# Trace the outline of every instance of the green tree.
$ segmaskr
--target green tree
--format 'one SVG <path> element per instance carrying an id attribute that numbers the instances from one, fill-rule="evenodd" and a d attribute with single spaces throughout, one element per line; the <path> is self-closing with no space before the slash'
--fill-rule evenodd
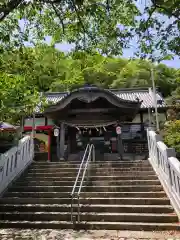
<path id="1" fill-rule="evenodd" d="M 118 1 L 114 1 L 80 0 L 47 1 L 41 0 L 27 2 L 22 0 L 15 1 L 13 0 L 4 0 L 0 5 L 0 21 L 2 21 L 0 28 L 1 41 L 5 42 L 5 46 L 11 47 L 15 44 L 21 46 L 25 40 L 35 44 L 40 41 L 43 41 L 47 35 L 52 36 L 52 45 L 64 41 L 71 43 L 75 43 L 76 50 L 85 49 L 89 52 L 97 48 L 101 54 L 114 55 L 121 54 L 123 48 L 128 46 L 129 41 L 133 35 L 132 31 L 129 30 L 130 26 L 135 26 L 135 16 L 139 14 L 139 12 L 135 4 L 129 0 Z M 23 20 L 23 28 L 18 24 L 19 20 Z M 118 24 L 124 27 L 120 30 Z"/>
<path id="2" fill-rule="evenodd" d="M 15 49 L 14 51 L 5 51 L 1 55 L 0 62 L 0 66 L 3 71 L 10 74 L 17 75 L 21 75 L 26 80 L 27 84 L 33 88 L 36 87 L 37 91 L 42 92 L 49 90 L 51 84 L 58 79 L 63 79 L 64 77 L 66 66 L 70 63 L 66 56 L 61 52 L 55 49 L 54 47 L 46 45 L 40 45 L 33 48 L 28 47 L 19 49 Z"/>
<path id="3" fill-rule="evenodd" d="M 165 129 L 164 139 L 166 144 L 170 147 L 176 148 L 175 149 L 177 153 L 177 156 L 180 157 L 180 120 L 175 120 L 177 121 L 171 121 L 166 124 Z"/>
<path id="4" fill-rule="evenodd" d="M 5 51 L 1 54 L 0 61 L 0 66 L 3 71 L 9 74 L 20 75 L 25 78 L 29 86 L 34 87 L 34 85 L 39 92 L 50 91 L 48 90 L 58 91 L 71 90 L 71 89 L 87 83 L 93 84 L 107 88 L 114 87 L 112 88 L 127 87 L 140 87 L 151 86 L 151 79 L 150 70 L 152 65 L 149 61 L 141 60 L 131 60 L 119 58 L 106 57 L 96 52 L 87 53 L 81 51 L 77 52 L 73 52 L 68 55 L 66 55 L 53 47 L 46 44 L 42 44 L 35 47 L 26 47 L 12 51 Z M 171 95 L 178 85 L 179 79 L 179 71 L 161 64 L 154 67 L 155 71 L 155 77 L 156 85 L 160 87 L 165 96 Z"/>
<path id="5" fill-rule="evenodd" d="M 179 0 L 157 0 L 143 1 L 146 5 L 143 11 L 139 11 L 136 5 L 136 1 L 126 0 L 113 1 L 81 0 L 62 0 L 45 0 L 28 1 L 18 0 L 1 0 L 0 7 L 0 20 L 2 23 L 0 27 L 1 42 L 3 42 L 5 47 L 20 46 L 26 41 L 36 44 L 38 41 L 42 41 L 46 35 L 52 36 L 52 44 L 59 42 L 66 41 L 70 43 L 75 43 L 75 50 L 85 49 L 90 52 L 96 49 L 102 54 L 111 55 L 121 55 L 122 49 L 129 46 L 129 43 L 133 36 L 136 35 L 136 41 L 139 45 L 139 49 L 136 54 L 143 58 L 148 57 L 148 58 L 161 60 L 165 58 L 170 58 L 172 52 L 180 56 L 180 37 L 179 39 L 180 27 Z M 24 20 L 23 28 L 19 26 L 19 20 Z"/>
<path id="6" fill-rule="evenodd" d="M 11 51 L 9 50 L 4 50 L 0 57 L 0 66 L 2 77 L 1 86 L 6 86 L 6 90 L 12 86 L 4 83 L 4 77 L 13 79 L 17 95 L 19 95 L 18 88 L 21 94 L 27 90 L 26 89 L 31 91 L 33 96 L 34 92 L 59 91 L 69 91 L 85 84 L 86 83 L 94 84 L 101 87 L 106 88 L 147 87 L 152 85 L 150 71 L 152 65 L 149 61 L 141 60 L 134 60 L 130 61 L 127 59 L 108 57 L 101 55 L 96 51 L 89 53 L 82 51 L 76 52 L 76 51 L 66 55 L 53 47 L 46 44 L 42 44 L 35 47 L 25 47 Z M 155 77 L 156 85 L 160 87 L 165 97 L 175 94 L 172 92 L 178 92 L 179 80 L 179 70 L 173 69 L 161 64 L 154 66 L 155 72 Z M 8 94 L 12 94 L 12 99 L 3 89 L 10 100 L 18 105 L 17 98 L 11 89 Z M 20 84 L 24 84 L 23 87 L 19 87 L 19 80 L 16 79 L 22 79 Z M 11 83 L 12 81 L 6 80 Z M 20 91 L 24 88 L 23 92 Z M 22 99 L 26 99 L 23 96 Z"/>
<path id="7" fill-rule="evenodd" d="M 38 92 L 34 89 L 31 88 L 23 77 L 17 75 L 13 75 L 0 72 L 0 93 L 1 91 L 0 98 L 0 121 L 8 121 L 17 124 L 20 120 L 23 115 L 29 115 L 33 110 L 37 104 L 38 100 Z"/>
<path id="8" fill-rule="evenodd" d="M 142 17 L 138 23 L 136 29 L 136 33 L 139 37 L 139 49 L 138 54 L 142 57 L 148 57 L 152 59 L 159 60 L 168 60 L 172 58 L 172 53 L 179 56 L 180 54 L 180 4 L 179 0 L 153 0 L 149 1 L 145 1 L 146 5 L 142 13 Z"/>
<path id="9" fill-rule="evenodd" d="M 117 76 L 117 79 L 112 83 L 112 87 L 116 88 L 119 87 L 142 87 L 149 86 L 150 84 L 150 63 L 146 61 L 136 60 L 130 60 L 132 61 L 128 61 L 127 63 L 119 72 Z"/>
<path id="10" fill-rule="evenodd" d="M 177 78 L 178 70 L 177 70 L 173 68 L 167 67 L 167 66 L 163 64 L 160 64 L 155 67 L 155 78 L 157 86 L 159 86 L 161 90 L 161 91 L 165 97 L 170 96 L 172 93 L 177 87 Z"/>

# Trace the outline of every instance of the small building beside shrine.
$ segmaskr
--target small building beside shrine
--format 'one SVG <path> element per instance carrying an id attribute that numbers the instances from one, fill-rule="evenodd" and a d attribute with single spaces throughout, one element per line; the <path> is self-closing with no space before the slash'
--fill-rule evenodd
<path id="1" fill-rule="evenodd" d="M 99 88 L 95 86 L 86 86 L 70 92 L 49 92 L 42 94 L 48 106 L 42 113 L 40 110 L 41 102 L 37 105 L 35 112 L 35 127 L 36 131 L 35 138 L 35 152 L 44 154 L 45 158 L 53 161 L 63 159 L 77 160 L 82 152 L 84 151 L 87 144 L 91 142 L 95 145 L 96 153 L 99 159 L 104 159 L 107 155 L 118 154 L 118 139 L 116 131 L 118 125 L 121 129 L 121 136 L 123 147 L 123 155 L 131 155 L 138 154 L 146 157 L 147 150 L 146 128 L 155 125 L 154 108 L 154 96 L 151 88 L 145 88 L 123 89 L 116 90 Z M 157 89 L 156 96 L 159 118 L 160 123 L 166 120 L 166 112 L 167 106 L 160 92 Z M 25 118 L 24 127 L 24 132 L 32 131 L 33 121 L 32 116 Z"/>

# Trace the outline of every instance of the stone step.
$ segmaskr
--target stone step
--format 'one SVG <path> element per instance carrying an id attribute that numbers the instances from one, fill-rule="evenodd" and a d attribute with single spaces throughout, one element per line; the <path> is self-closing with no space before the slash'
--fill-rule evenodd
<path id="1" fill-rule="evenodd" d="M 30 168 L 28 171 L 28 173 L 55 173 L 53 172 L 57 173 L 61 173 L 59 174 L 64 173 L 75 173 L 77 174 L 79 170 L 79 168 Z"/>
<path id="2" fill-rule="evenodd" d="M 152 197 L 159 198 L 165 198 L 167 197 L 164 191 L 153 191 L 151 192 L 81 192 L 81 197 L 90 198 L 94 197 L 107 198 L 122 198 L 126 197 L 131 198 L 154 198 Z M 71 193 L 72 192 L 42 192 L 38 191 L 40 192 L 6 192 L 4 196 L 5 197 L 22 197 L 41 198 L 69 198 Z"/>
<path id="3" fill-rule="evenodd" d="M 131 198 L 133 197 L 127 198 L 115 198 L 109 197 L 105 198 L 96 197 L 92 198 L 80 198 L 80 202 L 83 204 L 116 204 L 133 205 L 131 204 L 138 205 L 146 205 L 144 204 L 151 205 L 170 205 L 170 201 L 169 199 L 164 197 L 162 198 Z M 71 202 L 71 198 L 44 198 L 40 197 L 38 198 L 26 197 L 28 198 L 22 197 L 20 198 L 16 197 L 12 197 L 8 198 L 6 197 L 4 198 L 0 198 L 0 204 L 48 204 L 70 204 Z"/>
<path id="4" fill-rule="evenodd" d="M 114 173 L 115 172 L 129 172 L 140 171 L 144 172 L 148 171 L 153 172 L 153 171 L 152 167 L 138 167 L 120 168 L 113 168 L 111 167 L 107 168 L 103 167 L 99 168 L 94 167 L 96 168 L 91 167 L 90 169 L 91 173 L 97 172 L 101 173 L 102 172 Z M 79 168 L 53 168 L 48 167 L 44 168 L 33 168 L 29 169 L 28 173 L 44 173 L 49 172 L 47 173 L 52 173 L 57 172 L 55 173 L 62 172 L 67 172 L 71 173 L 72 171 L 73 173 L 76 172 L 76 174 L 79 170 Z"/>
<path id="5" fill-rule="evenodd" d="M 83 212 L 109 213 L 125 213 L 123 214 L 130 213 L 154 213 L 152 214 L 159 213 L 164 214 L 168 213 L 172 213 L 174 212 L 173 208 L 169 205 L 120 205 L 104 204 L 106 205 L 100 204 L 82 204 L 80 200 L 80 211 Z M 6 211 L 7 212 L 59 212 L 70 212 L 71 210 L 71 204 L 0 204 L 0 212 Z M 73 206 L 74 211 L 78 211 L 78 207 L 77 200 L 76 202 Z"/>
<path id="6" fill-rule="evenodd" d="M 81 192 L 89 191 L 110 192 L 128 192 L 144 192 L 144 191 L 148 192 L 159 191 L 163 191 L 163 187 L 160 185 L 142 185 L 134 186 L 136 185 L 116 186 L 117 185 L 113 186 L 112 185 L 110 186 L 82 186 Z M 46 185 L 42 186 L 33 185 L 24 187 L 25 186 L 16 186 L 16 185 L 9 188 L 9 191 L 14 192 L 50 192 L 54 191 L 59 192 L 71 192 L 72 190 L 72 186 L 48 186 L 50 185 L 44 186 Z"/>
<path id="7" fill-rule="evenodd" d="M 52 172 L 52 173 L 45 171 L 47 172 L 36 172 L 30 171 L 25 175 L 29 177 L 31 176 L 36 177 L 55 177 L 70 176 L 75 177 L 77 176 L 77 172 L 62 172 L 64 171 L 58 172 Z M 155 172 L 153 171 L 117 171 L 116 170 L 115 175 L 120 176 L 126 176 L 132 174 L 132 176 L 144 176 L 155 175 Z M 104 176 L 113 175 L 113 172 L 104 172 L 104 171 L 101 173 L 99 173 L 101 175 L 103 174 Z M 98 173 L 97 171 L 96 174 L 99 174 Z"/>
<path id="8" fill-rule="evenodd" d="M 151 167 L 150 163 L 147 161 L 139 162 L 108 162 L 92 163 L 91 161 L 90 165 L 93 167 L 118 167 L 116 168 L 121 167 L 119 168 L 126 167 L 142 167 L 140 166 L 147 167 Z M 34 168 L 65 168 L 63 167 L 68 168 L 68 167 L 75 168 L 79 168 L 79 167 L 81 163 L 73 164 L 75 163 L 67 163 L 69 162 L 63 163 L 56 163 L 50 162 L 52 163 L 45 163 L 41 162 L 39 163 L 33 163 L 31 166 Z"/>
<path id="9" fill-rule="evenodd" d="M 25 174 L 21 176 L 32 177 L 58 177 L 58 178 L 70 176 L 74 178 L 76 178 L 77 174 L 77 172 L 65 172 L 61 171 L 63 172 L 58 172 L 50 173 L 46 171 L 46 172 L 43 173 L 29 172 L 26 174 Z"/>
<path id="10" fill-rule="evenodd" d="M 80 220 L 83 221 L 95 221 L 100 222 L 98 221 L 119 222 L 142 222 L 167 223 L 178 223 L 178 217 L 174 214 L 161 214 L 139 213 L 109 213 L 85 212 L 81 212 L 80 215 Z M 71 217 L 71 213 L 69 212 L 15 212 L 0 212 L 0 219 L 6 220 L 17 221 L 27 221 L 25 220 L 32 221 L 70 221 Z M 77 217 L 77 213 L 74 213 L 74 216 Z"/>
<path id="11" fill-rule="evenodd" d="M 124 171 L 126 170 L 116 171 L 111 171 L 111 169 L 108 171 L 106 171 L 102 169 L 102 171 L 95 171 L 91 173 L 91 175 L 95 174 L 95 175 L 99 176 L 97 175 L 101 175 L 103 174 L 104 176 L 113 175 L 125 176 L 129 175 L 138 176 L 143 176 L 147 175 L 146 176 L 155 174 L 156 173 L 152 170 L 146 171 L 142 170 L 136 171 L 138 170 L 134 170 L 130 171 L 132 170 Z"/>
<path id="12" fill-rule="evenodd" d="M 179 231 L 180 229 L 180 225 L 177 223 L 155 223 L 145 222 L 147 223 L 141 222 L 104 222 L 106 221 L 98 222 L 92 222 L 88 221 L 90 222 L 85 222 L 77 223 L 75 227 L 76 229 L 93 230 L 119 230 L 140 231 L 166 231 L 164 230 L 171 231 Z M 72 229 L 74 228 L 73 224 L 69 221 L 70 222 L 64 221 L 12 221 L 5 221 L 1 220 L 0 223 L 1 228 L 9 228 L 30 229 Z M 24 239 L 24 234 L 23 237 Z"/>
<path id="13" fill-rule="evenodd" d="M 85 185 L 88 185 L 98 186 L 102 185 L 107 186 L 115 185 L 119 186 L 124 185 L 160 185 L 160 181 L 158 180 L 111 180 L 91 181 L 91 180 L 86 183 L 86 181 L 84 181 Z M 29 186 L 33 185 L 42 186 L 74 186 L 74 181 L 70 182 L 70 181 L 49 180 L 43 181 L 31 181 L 23 180 L 25 181 L 18 180 L 20 181 L 16 181 L 16 185 L 21 186 Z M 77 184 L 80 185 L 80 181 L 78 181 Z"/>
<path id="14" fill-rule="evenodd" d="M 135 176 L 130 175 L 122 176 L 113 175 L 105 176 L 101 175 L 97 176 L 90 176 L 89 179 L 93 181 L 99 180 L 100 181 L 111 181 L 127 180 L 131 181 L 132 180 L 158 180 L 158 178 L 154 173 L 153 175 Z M 41 177 L 33 176 L 25 176 L 23 177 L 22 177 L 18 180 L 27 181 L 60 181 L 58 180 L 67 181 L 72 181 L 74 182 L 76 178 L 76 176 L 72 177 L 73 176 L 62 176 L 61 178 L 52 176 L 39 176 Z"/>
<path id="15" fill-rule="evenodd" d="M 95 162 L 89 162 L 92 164 L 144 164 L 142 165 L 150 164 L 148 160 L 127 160 L 119 161 L 121 160 L 106 161 L 108 160 L 100 161 L 96 160 Z M 31 164 L 34 165 L 47 165 L 45 166 L 50 165 L 79 165 L 81 164 L 81 160 L 79 161 L 67 161 L 51 162 L 47 162 L 45 159 L 44 161 L 38 162 L 39 161 L 35 161 Z"/>
<path id="16" fill-rule="evenodd" d="M 126 230 L 180 230 L 180 226 L 178 222 L 178 218 L 170 204 L 170 200 L 167 197 L 151 165 L 148 161 L 111 161 L 90 163 L 90 174 L 89 181 L 84 183 L 80 197 L 80 223 L 75 226 L 70 222 L 71 216 L 71 193 L 80 165 L 80 161 L 72 162 L 67 162 L 66 161 L 53 163 L 43 162 L 34 162 L 8 190 L 4 195 L 4 198 L 0 198 L 0 220 L 1 228 L 46 228 L 65 229 L 69 228 L 86 229 L 103 229 Z M 78 200 L 74 199 L 73 209 L 74 211 L 74 219 L 77 219 L 78 205 Z M 78 184 L 80 184 L 81 175 Z"/>
<path id="17" fill-rule="evenodd" d="M 136 186 L 143 185 L 141 186 L 146 185 L 161 185 L 159 180 L 109 180 L 103 179 L 105 180 L 98 180 L 94 181 L 90 180 L 89 181 L 92 186 L 102 186 L 100 185 L 107 186 L 123 186 L 134 185 Z"/>

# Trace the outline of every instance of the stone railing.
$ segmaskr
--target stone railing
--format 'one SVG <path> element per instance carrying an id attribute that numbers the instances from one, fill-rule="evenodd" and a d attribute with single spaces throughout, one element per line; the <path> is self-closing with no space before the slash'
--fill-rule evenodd
<path id="1" fill-rule="evenodd" d="M 34 155 L 34 148 L 33 137 L 31 136 L 27 136 L 25 137 L 19 141 L 18 146 L 12 148 L 8 151 L 3 154 L 0 155 L 0 194 L 2 194 L 9 184 L 19 176 L 19 174 L 23 172 L 28 165 L 33 161 Z"/>
<path id="2" fill-rule="evenodd" d="M 170 199 L 172 204 L 176 211 L 180 219 L 180 161 L 174 156 L 176 156 L 175 149 L 173 148 L 168 148 L 163 142 L 161 136 L 157 134 L 153 131 L 149 129 L 147 130 L 147 134 L 149 153 L 149 161 L 150 161 L 160 180 L 167 194 Z"/>

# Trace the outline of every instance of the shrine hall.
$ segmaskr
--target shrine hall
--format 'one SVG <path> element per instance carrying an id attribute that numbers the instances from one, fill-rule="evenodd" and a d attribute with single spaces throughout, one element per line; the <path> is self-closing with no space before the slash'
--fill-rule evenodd
<path id="1" fill-rule="evenodd" d="M 44 112 L 40 112 L 41 102 L 37 107 L 35 113 L 35 128 L 36 132 L 35 143 L 35 153 L 45 155 L 48 161 L 75 160 L 79 158 L 84 151 L 88 143 L 93 143 L 95 148 L 98 159 L 103 159 L 113 155 L 118 159 L 127 156 L 138 154 L 144 157 L 146 156 L 147 149 L 146 128 L 154 124 L 154 118 L 153 114 L 154 106 L 154 100 L 151 88 L 133 89 L 108 90 L 94 86 L 86 86 L 69 92 L 63 93 L 45 93 L 43 96 L 48 104 Z M 166 119 L 166 106 L 161 93 L 157 90 L 156 95 L 158 110 L 161 120 Z M 26 133 L 32 129 L 32 116 L 25 118 L 24 129 Z M 121 134 L 116 133 L 118 128 Z"/>

